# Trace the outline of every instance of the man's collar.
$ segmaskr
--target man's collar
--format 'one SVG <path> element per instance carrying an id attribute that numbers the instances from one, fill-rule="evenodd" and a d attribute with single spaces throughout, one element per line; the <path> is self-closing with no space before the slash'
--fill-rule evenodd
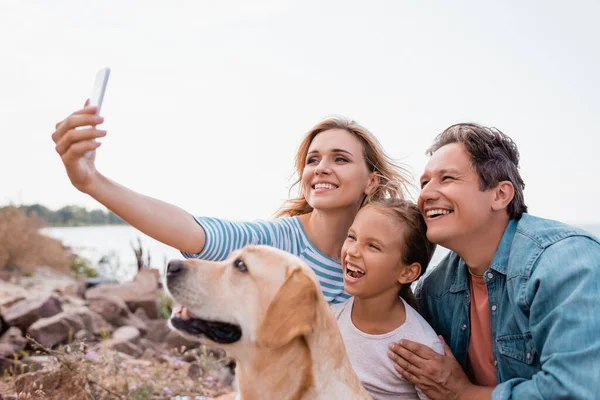
<path id="1" fill-rule="evenodd" d="M 449 288 L 450 292 L 456 293 L 458 292 L 467 290 L 468 286 L 468 268 L 466 264 L 462 258 L 457 257 L 458 259 L 458 263 L 452 284 Z"/>
<path id="2" fill-rule="evenodd" d="M 497 249 L 491 264 L 490 268 L 500 273 L 505 274 L 508 268 L 508 263 L 509 259 L 510 251 L 517 228 L 518 220 L 511 219 L 508 224 L 505 230 Z"/>

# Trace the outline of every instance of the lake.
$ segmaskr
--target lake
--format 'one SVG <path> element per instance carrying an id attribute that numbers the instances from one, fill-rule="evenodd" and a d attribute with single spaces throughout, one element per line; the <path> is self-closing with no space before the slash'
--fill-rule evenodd
<path id="1" fill-rule="evenodd" d="M 141 242 L 144 252 L 144 260 L 149 252 L 151 259 L 151 266 L 163 273 L 169 260 L 177 258 L 183 258 L 180 252 L 153 239 L 128 225 L 108 225 L 106 226 L 69 227 L 51 227 L 42 229 L 43 233 L 60 240 L 66 245 L 71 247 L 76 253 L 92 262 L 96 266 L 102 257 L 108 257 L 109 263 L 99 267 L 105 275 L 111 276 L 120 281 L 133 279 L 137 271 L 137 265 L 134 252 L 131 247 L 131 242 L 137 247 L 138 237 Z M 430 265 L 436 265 L 448 251 L 438 246 Z M 581 225 L 579 226 L 600 237 L 600 225 Z"/>

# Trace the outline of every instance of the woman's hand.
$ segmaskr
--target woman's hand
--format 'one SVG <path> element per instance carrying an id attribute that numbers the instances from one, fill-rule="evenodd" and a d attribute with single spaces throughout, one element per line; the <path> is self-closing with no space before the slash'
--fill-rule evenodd
<path id="1" fill-rule="evenodd" d="M 97 174 L 94 162 L 96 153 L 95 151 L 101 144 L 95 140 L 106 135 L 106 131 L 96 129 L 96 125 L 103 123 L 103 118 L 96 115 L 96 107 L 87 107 L 88 103 L 86 100 L 86 107 L 75 112 L 62 121 L 56 123 L 56 131 L 52 134 L 52 138 L 56 145 L 56 151 L 61 157 L 71 183 L 79 190 L 85 193 L 93 182 Z"/>

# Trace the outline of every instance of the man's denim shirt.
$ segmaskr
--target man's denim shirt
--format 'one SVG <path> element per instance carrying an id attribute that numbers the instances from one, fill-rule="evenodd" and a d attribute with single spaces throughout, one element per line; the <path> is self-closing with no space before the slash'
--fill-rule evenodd
<path id="1" fill-rule="evenodd" d="M 589 233 L 561 223 L 524 214 L 520 220 L 510 220 L 491 264 L 484 277 L 488 292 L 494 360 L 497 385 L 492 395 L 492 399 L 600 399 L 600 242 Z M 415 293 L 423 314 L 437 333 L 442 335 L 463 368 L 467 372 L 467 353 L 470 331 L 470 295 L 467 265 L 452 251 L 417 286 Z"/>

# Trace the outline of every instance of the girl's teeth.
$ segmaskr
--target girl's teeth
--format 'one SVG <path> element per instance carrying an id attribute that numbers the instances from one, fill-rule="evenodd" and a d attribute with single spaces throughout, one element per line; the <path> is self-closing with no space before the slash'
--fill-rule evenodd
<path id="1" fill-rule="evenodd" d="M 365 273 L 362 269 L 349 265 L 347 265 L 347 269 L 348 269 L 354 272 L 359 272 L 364 274 Z"/>
<path id="2" fill-rule="evenodd" d="M 359 268 L 349 264 L 347 264 L 346 267 L 346 274 L 351 277 L 357 279 L 362 277 L 365 275 L 365 271 Z"/>

